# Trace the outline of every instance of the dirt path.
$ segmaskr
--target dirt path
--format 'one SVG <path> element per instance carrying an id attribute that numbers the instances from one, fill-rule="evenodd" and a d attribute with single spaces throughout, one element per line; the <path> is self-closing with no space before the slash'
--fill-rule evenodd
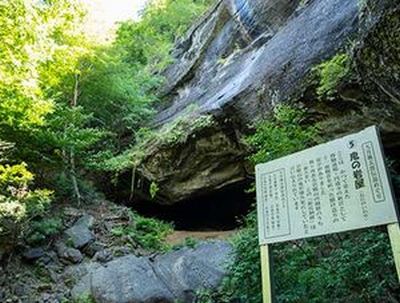
<path id="1" fill-rule="evenodd" d="M 180 244 L 185 242 L 185 239 L 190 238 L 198 240 L 224 239 L 228 239 L 228 238 L 233 235 L 238 231 L 236 230 L 229 230 L 227 231 L 175 231 L 170 235 L 167 237 L 166 242 L 173 245 Z"/>

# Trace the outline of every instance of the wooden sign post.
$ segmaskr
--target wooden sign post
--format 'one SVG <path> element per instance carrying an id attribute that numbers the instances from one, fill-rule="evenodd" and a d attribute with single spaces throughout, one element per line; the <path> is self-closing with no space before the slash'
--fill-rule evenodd
<path id="1" fill-rule="evenodd" d="M 399 223 L 392 223 L 387 226 L 389 238 L 390 238 L 391 245 L 395 264 L 398 278 L 400 284 L 400 230 Z"/>
<path id="2" fill-rule="evenodd" d="M 271 271 L 271 267 L 269 249 L 268 243 L 260 246 L 261 263 L 262 279 L 263 303 L 272 303 L 272 292 L 273 288 L 271 278 L 272 278 Z"/>
<path id="3" fill-rule="evenodd" d="M 259 241 L 261 246 L 263 293 L 264 303 L 273 303 L 273 295 L 271 279 L 270 248 L 269 244 L 318 236 L 381 225 L 387 225 L 397 271 L 400 280 L 400 232 L 396 207 L 392 190 L 385 163 L 378 131 L 376 127 L 372 126 L 362 131 L 264 164 L 256 165 L 256 183 L 259 235 Z"/>

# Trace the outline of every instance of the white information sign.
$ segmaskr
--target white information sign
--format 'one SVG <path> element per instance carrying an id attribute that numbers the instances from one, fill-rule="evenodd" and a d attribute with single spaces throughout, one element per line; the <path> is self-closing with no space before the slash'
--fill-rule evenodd
<path id="1" fill-rule="evenodd" d="M 259 236 L 261 245 L 345 231 L 397 222 L 395 205 L 384 162 L 377 128 L 373 126 L 359 132 L 264 164 L 256 165 L 256 181 L 258 214 Z"/>

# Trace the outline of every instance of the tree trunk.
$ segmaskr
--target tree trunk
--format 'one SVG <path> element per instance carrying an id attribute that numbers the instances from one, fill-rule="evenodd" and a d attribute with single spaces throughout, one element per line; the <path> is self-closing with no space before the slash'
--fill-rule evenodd
<path id="1" fill-rule="evenodd" d="M 79 206 L 81 203 L 82 197 L 80 193 L 78 182 L 76 176 L 75 151 L 74 153 L 74 147 L 71 147 L 69 153 L 70 174 L 74 192 L 74 194 L 78 204 Z M 75 76 L 75 81 L 73 98 L 71 101 L 71 106 L 72 108 L 77 106 L 79 91 L 79 76 L 77 73 Z"/>

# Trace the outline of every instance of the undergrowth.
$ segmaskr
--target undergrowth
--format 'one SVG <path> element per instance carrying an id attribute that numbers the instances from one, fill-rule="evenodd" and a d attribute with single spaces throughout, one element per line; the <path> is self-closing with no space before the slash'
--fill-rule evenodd
<path id="1" fill-rule="evenodd" d="M 150 251 L 165 251 L 169 249 L 169 245 L 165 243 L 165 238 L 174 231 L 172 224 L 152 218 L 147 218 L 139 215 L 133 211 L 129 211 L 129 224 L 125 224 L 114 228 L 112 230 L 113 235 L 120 238 L 126 239 L 128 245 L 139 244 L 144 249 Z"/>

